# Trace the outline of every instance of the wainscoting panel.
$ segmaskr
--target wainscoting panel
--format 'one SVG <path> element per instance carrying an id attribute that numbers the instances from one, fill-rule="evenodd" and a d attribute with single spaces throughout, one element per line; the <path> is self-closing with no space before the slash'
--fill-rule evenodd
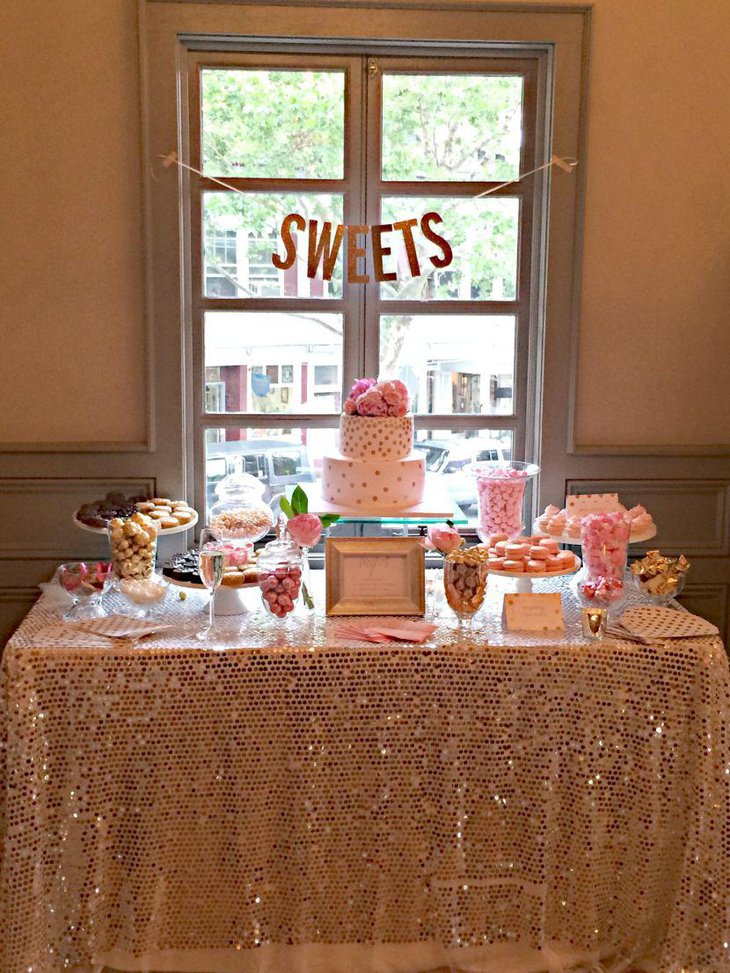
<path id="1" fill-rule="evenodd" d="M 727 646 L 728 614 L 728 600 L 729 586 L 725 584 L 688 584 L 679 600 L 688 610 L 703 617 L 717 625 Z"/>
<path id="2" fill-rule="evenodd" d="M 20 587 L 18 588 L 0 588 L 0 647 L 4 644 L 35 602 L 40 593 L 37 587 Z"/>
<path id="3" fill-rule="evenodd" d="M 112 480 L 99 478 L 24 478 L 0 477 L 0 502 L 3 506 L 4 524 L 0 540 L 0 559 L 54 559 L 58 562 L 68 559 L 104 556 L 108 549 L 104 536 L 80 530 L 72 522 L 72 515 L 81 504 L 102 497 L 109 491 L 118 491 L 127 495 L 144 494 L 154 495 L 157 480 L 151 477 L 133 477 Z"/>
<path id="4" fill-rule="evenodd" d="M 621 500 L 627 507 L 642 503 L 652 515 L 657 525 L 657 537 L 643 545 L 638 545 L 633 550 L 655 546 L 666 552 L 675 552 L 700 557 L 726 557 L 730 554 L 728 522 L 730 483 L 726 480 L 707 479 L 685 480 L 648 479 L 596 480 L 570 479 L 566 481 L 566 493 L 618 493 Z"/>

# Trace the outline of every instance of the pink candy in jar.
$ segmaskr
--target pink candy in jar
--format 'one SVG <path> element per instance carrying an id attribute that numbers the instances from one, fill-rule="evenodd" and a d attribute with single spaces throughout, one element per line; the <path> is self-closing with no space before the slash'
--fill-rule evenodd
<path id="1" fill-rule="evenodd" d="M 259 572 L 259 585 L 265 607 L 275 616 L 282 618 L 294 610 L 301 588 L 302 571 L 300 567 L 295 565 L 281 565 L 272 571 L 263 573 Z"/>
<path id="2" fill-rule="evenodd" d="M 523 526 L 523 504 L 526 484 L 529 477 L 534 476 L 540 468 L 531 464 L 514 462 L 508 463 L 495 462 L 475 465 L 471 470 L 476 478 L 479 520 L 479 535 L 484 542 L 492 534 L 505 534 L 509 537 L 519 534 Z"/>
<path id="3" fill-rule="evenodd" d="M 630 528 L 630 522 L 625 513 L 619 512 L 589 514 L 581 520 L 581 534 L 582 554 L 587 580 L 580 585 L 583 596 L 590 600 L 608 602 L 617 600 L 623 593 L 623 582 L 626 565 Z"/>

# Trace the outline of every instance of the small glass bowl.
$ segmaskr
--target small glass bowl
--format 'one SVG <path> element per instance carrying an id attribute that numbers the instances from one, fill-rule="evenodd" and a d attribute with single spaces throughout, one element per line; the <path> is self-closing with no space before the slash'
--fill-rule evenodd
<path id="1" fill-rule="evenodd" d="M 647 601 L 653 605 L 666 607 L 683 591 L 686 581 L 686 572 L 677 576 L 676 582 L 670 591 L 662 593 L 651 592 L 646 582 L 642 581 L 640 577 L 632 573 L 632 581 L 635 587 Z"/>
<path id="2" fill-rule="evenodd" d="M 104 616 L 104 611 L 101 604 L 101 595 L 112 568 L 111 562 L 68 562 L 60 565 L 58 572 L 58 583 L 73 599 L 73 604 L 63 615 L 64 619 L 73 621 Z"/>

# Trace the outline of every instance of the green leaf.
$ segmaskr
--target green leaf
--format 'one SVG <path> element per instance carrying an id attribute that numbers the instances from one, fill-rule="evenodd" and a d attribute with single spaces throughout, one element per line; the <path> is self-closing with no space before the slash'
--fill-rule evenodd
<path id="1" fill-rule="evenodd" d="M 322 525 L 323 529 L 327 528 L 338 521 L 339 521 L 341 515 L 329 514 L 321 515 L 319 519 Z"/>
<path id="2" fill-rule="evenodd" d="M 287 517 L 290 518 L 294 516 L 294 512 L 290 503 L 286 497 L 282 496 L 279 501 L 280 508 Z"/>
<path id="3" fill-rule="evenodd" d="M 291 505 L 296 515 L 308 513 L 308 499 L 306 494 L 299 484 L 293 492 L 291 499 Z"/>

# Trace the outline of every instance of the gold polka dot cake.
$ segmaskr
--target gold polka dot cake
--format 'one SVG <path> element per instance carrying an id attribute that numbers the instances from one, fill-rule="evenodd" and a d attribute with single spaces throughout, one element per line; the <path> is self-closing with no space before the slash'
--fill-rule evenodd
<path id="1" fill-rule="evenodd" d="M 413 451 L 413 416 L 408 413 L 409 403 L 406 387 L 398 380 L 377 382 L 373 379 L 361 379 L 355 383 L 345 403 L 345 410 L 340 419 L 338 451 L 324 456 L 322 466 L 322 496 L 328 501 L 347 508 L 394 510 L 412 506 L 422 501 L 425 487 L 425 459 Z"/>

